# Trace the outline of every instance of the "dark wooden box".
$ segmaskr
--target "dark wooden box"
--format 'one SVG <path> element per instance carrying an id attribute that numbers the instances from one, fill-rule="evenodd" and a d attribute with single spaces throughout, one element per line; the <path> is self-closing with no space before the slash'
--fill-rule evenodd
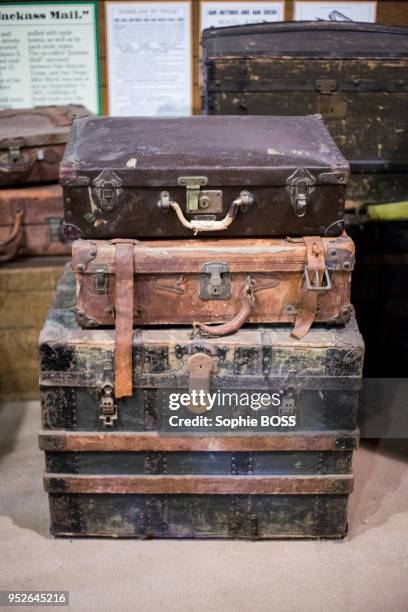
<path id="1" fill-rule="evenodd" d="M 358 392 L 361 382 L 364 346 L 355 321 L 337 329 L 314 328 L 300 341 L 292 339 L 289 326 L 249 327 L 223 339 L 192 339 L 187 328 L 134 331 L 134 396 L 115 401 L 113 379 L 114 330 L 81 330 L 75 322 L 73 274 L 66 272 L 39 341 L 42 397 L 42 427 L 39 446 L 46 452 L 45 486 L 50 498 L 52 532 L 56 535 L 84 535 L 126 537 L 263 538 L 286 537 L 344 537 L 347 526 L 347 499 L 352 487 L 351 459 L 358 442 L 356 419 Z M 240 426 L 233 430 L 227 427 L 179 427 L 176 434 L 169 426 L 168 390 L 191 390 L 190 358 L 194 355 L 203 355 L 215 363 L 209 382 L 210 391 L 278 391 L 284 400 L 273 414 L 297 416 L 295 427 L 268 428 Z M 221 417 L 247 417 L 252 409 L 236 405 L 217 409 Z M 178 412 L 179 417 L 197 416 L 185 407 Z M 115 409 L 110 415 L 105 410 L 110 398 Z"/>
<path id="2" fill-rule="evenodd" d="M 348 205 L 402 200 L 407 196 L 408 127 L 406 109 L 408 98 L 408 28 L 363 23 L 314 21 L 304 22 L 246 25 L 224 28 L 213 28 L 203 31 L 203 111 L 210 115 L 297 115 L 315 113 L 321 113 L 333 138 L 350 164 L 352 176 L 347 193 Z"/>

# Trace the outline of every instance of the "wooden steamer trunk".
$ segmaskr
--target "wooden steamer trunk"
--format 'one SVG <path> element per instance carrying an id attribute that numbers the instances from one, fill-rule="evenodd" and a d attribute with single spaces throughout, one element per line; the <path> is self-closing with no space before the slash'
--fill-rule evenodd
<path id="1" fill-rule="evenodd" d="M 286 23 L 250 25 L 205 30 L 203 34 L 203 109 L 205 113 L 219 115 L 295 115 L 320 113 L 337 145 L 350 163 L 351 178 L 347 191 L 348 206 L 404 200 L 408 192 L 408 175 L 406 171 L 408 156 L 408 124 L 406 110 L 408 99 L 408 28 L 348 22 L 295 22 Z"/>
<path id="2" fill-rule="evenodd" d="M 238 333 L 221 338 L 191 338 L 190 330 L 162 328 L 133 331 L 133 396 L 116 400 L 113 376 L 115 343 L 112 329 L 81 330 L 75 321 L 73 273 L 66 271 L 39 341 L 43 423 L 39 442 L 46 455 L 45 487 L 49 494 L 52 533 L 61 536 L 163 537 L 224 538 L 343 537 L 347 528 L 347 499 L 352 487 L 351 458 L 357 443 L 356 414 L 364 347 L 354 319 L 341 328 L 313 328 L 302 341 L 291 338 L 289 326 L 267 326 L 241 329 Z M 226 424 L 209 426 L 200 421 L 193 431 L 187 422 L 175 430 L 169 423 L 170 414 L 185 418 L 205 417 L 208 411 L 189 406 L 174 412 L 169 409 L 169 393 L 190 390 L 249 392 L 279 392 L 282 404 L 266 413 L 281 417 L 296 416 L 296 426 L 275 428 L 245 425 L 245 418 L 266 414 L 238 404 L 216 408 L 220 418 L 242 417 L 243 421 L 232 431 Z"/>

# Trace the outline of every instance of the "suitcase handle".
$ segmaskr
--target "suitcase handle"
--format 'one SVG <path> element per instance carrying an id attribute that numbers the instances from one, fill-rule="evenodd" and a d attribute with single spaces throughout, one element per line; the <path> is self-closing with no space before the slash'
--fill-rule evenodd
<path id="1" fill-rule="evenodd" d="M 216 325 L 209 325 L 199 322 L 193 322 L 193 328 L 192 337 L 198 334 L 202 336 L 213 336 L 217 337 L 231 334 L 239 330 L 248 318 L 251 311 L 255 305 L 255 294 L 253 290 L 250 277 L 248 277 L 245 287 L 245 291 L 243 303 L 240 310 L 237 315 L 227 323 Z"/>
<path id="2" fill-rule="evenodd" d="M 6 262 L 12 260 L 17 254 L 23 242 L 23 229 L 22 224 L 24 216 L 24 211 L 18 211 L 15 215 L 14 225 L 10 234 L 4 241 L 0 242 L 0 262 Z M 11 249 L 7 252 L 6 247 L 12 243 Z"/>
<path id="3" fill-rule="evenodd" d="M 37 162 L 36 158 L 31 158 L 26 154 L 20 152 L 18 159 L 14 161 L 10 158 L 10 154 L 5 154 L 0 157 L 0 172 L 10 175 L 16 175 L 17 178 L 29 174 L 36 163 Z"/>
<path id="4" fill-rule="evenodd" d="M 171 201 L 168 192 L 162 192 L 161 197 L 158 203 L 158 207 L 167 210 L 171 208 L 174 210 L 179 220 L 183 226 L 189 229 L 192 229 L 195 236 L 200 232 L 221 231 L 225 230 L 231 225 L 235 218 L 239 208 L 242 206 L 248 206 L 252 204 L 254 200 L 254 196 L 247 191 L 242 191 L 237 199 L 233 201 L 227 214 L 222 220 L 190 220 L 186 219 L 180 206 L 177 202 Z"/>

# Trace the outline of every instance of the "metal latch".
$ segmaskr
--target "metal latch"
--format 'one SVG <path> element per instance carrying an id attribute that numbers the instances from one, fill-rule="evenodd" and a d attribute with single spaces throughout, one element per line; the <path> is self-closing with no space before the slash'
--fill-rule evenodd
<path id="1" fill-rule="evenodd" d="M 286 182 L 287 184 L 286 190 L 289 196 L 297 217 L 303 217 L 306 213 L 307 206 L 312 195 L 315 190 L 316 179 L 313 176 L 305 167 L 299 167 L 293 174 L 289 176 Z"/>
<path id="2" fill-rule="evenodd" d="M 337 85 L 335 79 L 320 79 L 316 81 L 316 90 L 319 94 L 317 102 L 317 112 L 328 118 L 342 118 L 346 117 L 347 111 L 347 96 L 337 91 Z"/>
<path id="3" fill-rule="evenodd" d="M 122 192 L 121 186 L 122 182 L 120 178 L 112 170 L 104 169 L 93 182 L 93 189 L 96 200 L 102 210 L 109 212 L 113 211 L 118 204 L 119 196 Z"/>
<path id="4" fill-rule="evenodd" d="M 99 418 L 103 423 L 104 426 L 108 427 L 112 427 L 114 423 L 118 417 L 117 411 L 117 407 L 114 400 L 113 393 L 113 386 L 110 384 L 104 384 L 101 390 L 101 399 L 99 405 Z"/>
<path id="5" fill-rule="evenodd" d="M 48 227 L 48 238 L 49 242 L 65 242 L 66 240 L 62 227 L 63 219 L 60 217 L 47 217 L 46 220 Z"/>
<path id="6" fill-rule="evenodd" d="M 108 278 L 107 269 L 106 265 L 100 264 L 95 270 L 94 281 L 95 287 L 95 291 L 99 294 L 106 294 L 108 289 Z"/>
<path id="7" fill-rule="evenodd" d="M 9 159 L 10 163 L 16 163 L 20 157 L 20 146 L 18 145 L 11 145 L 10 144 L 8 153 Z"/>
<path id="8" fill-rule="evenodd" d="M 199 176 L 197 177 L 179 177 L 178 184 L 186 187 L 186 209 L 188 213 L 199 213 L 199 212 L 212 213 L 222 212 L 222 190 L 200 190 L 200 188 L 208 183 L 207 177 Z"/>
<path id="9" fill-rule="evenodd" d="M 227 300 L 231 298 L 231 279 L 229 273 L 229 264 L 225 262 L 212 261 L 203 265 L 202 269 L 203 275 L 200 280 L 200 290 L 199 297 L 203 300 Z"/>

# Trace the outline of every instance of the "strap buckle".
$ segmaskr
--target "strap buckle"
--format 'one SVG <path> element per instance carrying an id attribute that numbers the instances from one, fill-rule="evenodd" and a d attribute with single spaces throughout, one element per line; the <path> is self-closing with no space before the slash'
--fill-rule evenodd
<path id="1" fill-rule="evenodd" d="M 331 281 L 328 270 L 327 266 L 325 266 L 323 275 L 322 282 L 320 282 L 319 274 L 319 270 L 314 270 L 315 278 L 314 282 L 311 280 L 308 266 L 305 266 L 304 272 L 306 283 L 307 289 L 310 291 L 316 291 L 321 292 L 328 291 L 332 289 Z"/>

